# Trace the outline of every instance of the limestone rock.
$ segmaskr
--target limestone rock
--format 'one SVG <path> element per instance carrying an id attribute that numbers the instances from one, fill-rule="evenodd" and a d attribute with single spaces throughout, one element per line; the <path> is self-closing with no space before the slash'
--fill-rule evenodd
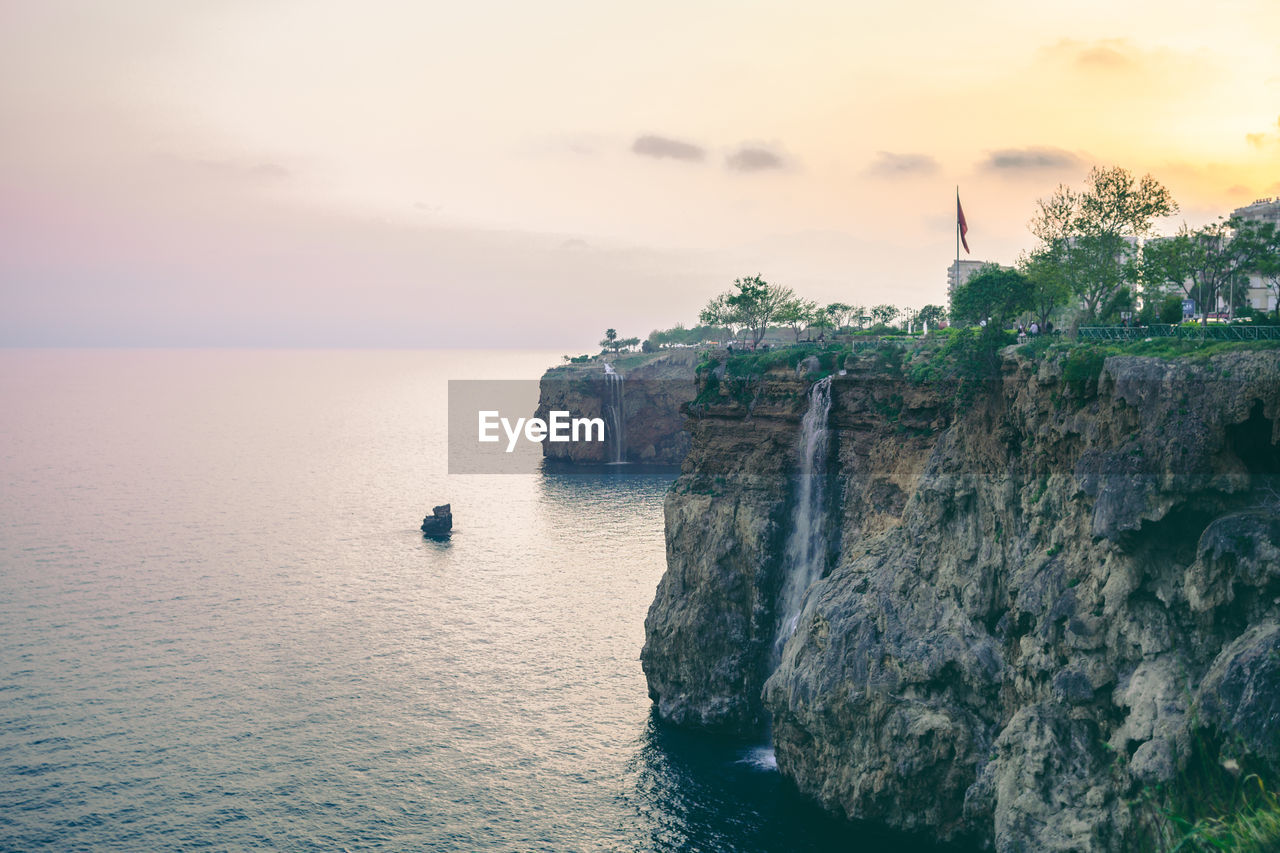
<path id="1" fill-rule="evenodd" d="M 1224 743 L 1229 753 L 1250 755 L 1264 761 L 1274 770 L 1280 770 L 1280 623 L 1267 621 L 1252 627 L 1219 654 L 1203 679 L 1197 692 L 1196 705 L 1201 723 L 1215 730 Z"/>
<path id="2" fill-rule="evenodd" d="M 1201 719 L 1245 758 L 1280 762 L 1280 504 L 1280 354 L 1265 350 L 1228 353 L 1200 361 L 1111 356 L 1092 381 L 1072 381 L 1053 358 L 1032 362 L 1007 350 L 998 380 L 960 412 L 950 388 L 909 382 L 901 368 L 873 355 L 851 357 L 832 385 L 834 550 L 827 575 L 812 586 L 776 669 L 769 653 L 794 490 L 798 429 L 809 381 L 787 368 L 748 381 L 708 369 L 688 410 L 692 447 L 666 503 L 668 567 L 647 618 L 643 666 L 660 716 L 677 723 L 748 733 L 771 717 L 779 769 L 803 792 L 835 812 L 948 838 L 971 837 L 1002 850 L 1126 850 L 1134 819 L 1125 802 L 1135 789 L 1175 778 Z"/>

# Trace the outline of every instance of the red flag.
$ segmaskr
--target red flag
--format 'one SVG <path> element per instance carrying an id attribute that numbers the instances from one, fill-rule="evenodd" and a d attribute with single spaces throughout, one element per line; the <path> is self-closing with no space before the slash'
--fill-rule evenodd
<path id="1" fill-rule="evenodd" d="M 966 253 L 971 253 L 966 238 L 968 228 L 964 213 L 957 192 L 957 223 L 961 241 L 964 247 Z"/>

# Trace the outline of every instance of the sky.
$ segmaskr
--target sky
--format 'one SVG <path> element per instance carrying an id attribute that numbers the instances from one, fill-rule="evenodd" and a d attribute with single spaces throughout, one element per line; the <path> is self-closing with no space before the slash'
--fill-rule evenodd
<path id="1" fill-rule="evenodd" d="M 624 0 L 459 3 L 322 0 L 0 0 L 0 346 L 100 346 L 539 347 L 574 353 L 591 351 L 607 326 L 628 337 L 696 319 L 699 308 L 738 278 L 756 274 L 821 302 L 945 304 L 946 269 L 955 256 L 955 193 L 960 190 L 974 259 L 1011 263 L 1035 243 L 1026 226 L 1038 200 L 1063 183 L 1079 188 L 1094 164 L 1151 174 L 1170 189 L 1181 210 L 1161 230 L 1206 223 L 1260 197 L 1280 195 L 1280 3 L 1270 0 L 1075 2 L 904 0 L 895 3 Z"/>

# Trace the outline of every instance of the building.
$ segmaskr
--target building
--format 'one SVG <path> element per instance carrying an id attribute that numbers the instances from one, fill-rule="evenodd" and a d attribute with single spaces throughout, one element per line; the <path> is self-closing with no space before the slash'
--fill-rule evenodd
<path id="1" fill-rule="evenodd" d="M 947 280 L 948 300 L 956 287 L 965 283 L 974 275 L 983 268 L 990 265 L 999 267 L 1001 266 L 990 261 L 974 260 L 956 260 L 948 267 Z M 1010 267 L 1000 267 L 1006 269 Z"/>
<path id="2" fill-rule="evenodd" d="M 1242 219 L 1271 224 L 1280 230 L 1280 198 L 1262 198 L 1247 206 L 1235 209 L 1231 216 Z M 1250 306 L 1256 310 L 1270 312 L 1277 310 L 1277 304 L 1280 299 L 1276 285 L 1266 281 L 1257 273 L 1249 274 L 1248 297 Z"/>

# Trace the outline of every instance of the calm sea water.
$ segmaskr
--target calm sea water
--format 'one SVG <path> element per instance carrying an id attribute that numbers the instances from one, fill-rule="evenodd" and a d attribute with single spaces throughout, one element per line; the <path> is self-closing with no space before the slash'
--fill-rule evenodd
<path id="1" fill-rule="evenodd" d="M 653 720 L 638 659 L 644 615 L 664 566 L 661 502 L 672 473 L 446 475 L 445 399 L 448 378 L 536 378 L 559 354 L 498 352 L 100 351 L 0 351 L 0 848 L 7 850 L 843 850 L 903 850 L 905 841 L 829 819 L 799 800 L 749 745 L 718 742 L 666 730 Z M 416 527 L 433 503 L 452 502 L 457 534 L 446 544 L 424 541 Z"/>

